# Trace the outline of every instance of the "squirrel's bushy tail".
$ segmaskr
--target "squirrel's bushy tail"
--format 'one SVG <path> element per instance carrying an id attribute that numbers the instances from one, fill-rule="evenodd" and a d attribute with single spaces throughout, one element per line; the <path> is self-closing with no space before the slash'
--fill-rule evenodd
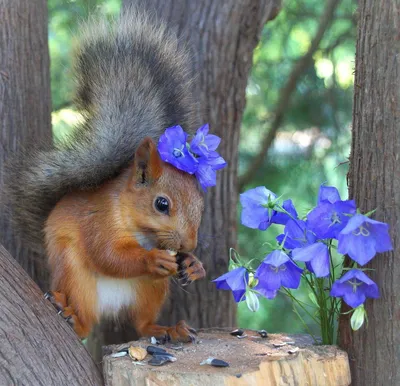
<path id="1" fill-rule="evenodd" d="M 77 83 L 76 102 L 83 115 L 84 121 L 65 142 L 56 144 L 49 148 L 22 152 L 12 159 L 6 171 L 6 195 L 9 199 L 17 228 L 31 247 L 41 246 L 43 225 L 49 213 L 58 201 L 68 192 L 79 189 L 93 189 L 116 175 L 132 161 L 135 150 L 144 136 L 150 136 L 157 140 L 166 127 L 179 124 L 190 131 L 193 121 L 189 63 L 187 54 L 178 44 L 177 38 L 168 32 L 166 26 L 158 20 L 137 9 L 129 9 L 118 21 L 108 22 L 95 17 L 84 27 L 78 37 L 78 43 L 75 48 L 75 70 Z"/>

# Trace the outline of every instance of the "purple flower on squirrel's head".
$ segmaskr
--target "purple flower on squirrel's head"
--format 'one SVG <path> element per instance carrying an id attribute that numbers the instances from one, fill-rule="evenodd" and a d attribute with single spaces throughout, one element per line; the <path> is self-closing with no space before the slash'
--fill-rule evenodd
<path id="1" fill-rule="evenodd" d="M 392 250 L 392 246 L 388 230 L 389 230 L 388 224 L 371 219 L 365 215 L 357 214 L 348 220 L 348 222 L 345 228 L 339 233 L 338 242 L 338 252 L 342 254 L 347 254 L 355 261 L 361 265 L 365 265 L 374 257 L 377 252 L 384 252 Z"/>
<path id="2" fill-rule="evenodd" d="M 190 174 L 195 174 L 203 190 L 207 191 L 207 188 L 216 185 L 216 171 L 223 168 L 227 165 L 226 161 L 222 158 L 216 150 L 221 140 L 218 136 L 208 134 L 209 128 L 208 124 L 200 127 L 190 144 L 186 141 L 188 136 L 180 126 L 176 126 L 166 129 L 164 134 L 160 138 L 158 146 L 159 153 L 162 160 L 171 164 L 177 168 Z"/>
<path id="3" fill-rule="evenodd" d="M 228 290 L 232 291 L 232 293 L 236 302 L 241 302 L 239 301 L 245 300 L 245 295 L 246 289 L 249 278 L 247 270 L 243 267 L 239 267 L 229 272 L 212 281 L 216 283 L 216 288 L 219 289 Z"/>
<path id="4" fill-rule="evenodd" d="M 366 298 L 379 298 L 379 290 L 375 282 L 374 282 L 365 274 L 361 270 L 353 269 L 346 273 L 344 276 L 333 283 L 330 295 L 334 297 L 342 297 L 345 302 L 351 307 L 356 308 L 365 302 Z"/>
<path id="5" fill-rule="evenodd" d="M 211 152 L 215 152 L 219 145 L 221 138 L 215 135 L 208 134 L 209 130 L 209 125 L 205 124 L 198 129 L 195 136 L 192 140 L 190 144 L 190 148 L 193 153 L 201 157 L 201 156 L 208 157 Z"/>
<path id="6" fill-rule="evenodd" d="M 186 145 L 187 134 L 184 131 L 181 126 L 177 125 L 166 129 L 164 134 L 159 138 L 158 149 L 160 156 L 163 161 L 171 164 L 175 167 L 190 174 L 194 174 L 198 167 L 198 162 L 189 151 Z"/>

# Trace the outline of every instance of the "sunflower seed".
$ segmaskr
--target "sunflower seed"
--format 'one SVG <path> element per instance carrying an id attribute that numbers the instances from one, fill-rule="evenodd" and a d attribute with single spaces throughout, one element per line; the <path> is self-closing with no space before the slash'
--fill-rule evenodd
<path id="1" fill-rule="evenodd" d="M 236 329 L 231 332 L 229 333 L 233 336 L 242 336 L 244 333 L 245 332 L 241 329 Z"/>
<path id="2" fill-rule="evenodd" d="M 162 354 L 166 353 L 166 350 L 159 347 L 153 346 L 148 346 L 146 350 L 148 351 L 146 352 L 152 355 L 157 354 Z"/>

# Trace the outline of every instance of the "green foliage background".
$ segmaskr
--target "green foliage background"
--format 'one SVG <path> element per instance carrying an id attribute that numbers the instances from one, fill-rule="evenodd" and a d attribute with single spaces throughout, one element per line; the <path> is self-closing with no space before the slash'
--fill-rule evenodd
<path id="1" fill-rule="evenodd" d="M 342 0 L 335 16 L 310 64 L 298 82 L 285 111 L 285 116 L 274 143 L 263 163 L 244 190 L 253 187 L 263 185 L 277 194 L 293 200 L 300 214 L 305 215 L 315 204 L 319 185 L 324 182 L 337 186 L 343 197 L 347 196 L 346 178 L 349 149 L 353 86 L 353 70 L 355 51 L 355 13 L 356 5 L 354 0 Z M 245 172 L 259 150 L 261 140 L 268 131 L 280 93 L 296 61 L 306 52 L 315 33 L 326 2 L 317 0 L 306 0 L 292 1 L 286 0 L 277 18 L 266 25 L 263 31 L 261 41 L 254 53 L 254 64 L 247 88 L 247 104 L 242 124 L 239 163 L 240 174 Z M 49 40 L 51 60 L 51 83 L 53 103 L 53 125 L 55 138 L 61 138 L 79 118 L 71 104 L 74 85 L 71 79 L 71 40 L 80 22 L 96 11 L 109 16 L 118 15 L 121 0 L 49 0 Z M 289 300 L 282 295 L 272 301 L 262 300 L 260 311 L 254 314 L 248 311 L 245 304 L 239 304 L 238 323 L 241 327 L 264 328 L 270 331 L 299 332 L 307 331 L 294 314 Z M 239 224 L 238 252 L 245 258 L 257 258 L 261 260 L 276 244 L 275 237 L 283 230 L 277 225 L 264 232 L 248 229 Z M 307 302 L 308 292 L 302 287 L 297 293 Z M 306 318 L 312 331 L 317 332 L 316 327 Z"/>

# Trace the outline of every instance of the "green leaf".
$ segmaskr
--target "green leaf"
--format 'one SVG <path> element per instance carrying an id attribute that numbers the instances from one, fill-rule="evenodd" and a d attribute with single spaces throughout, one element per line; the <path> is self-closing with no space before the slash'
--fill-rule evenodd
<path id="1" fill-rule="evenodd" d="M 320 308 L 319 304 L 318 303 L 317 299 L 314 293 L 312 291 L 310 294 L 309 292 L 309 297 L 312 303 L 318 308 Z"/>

